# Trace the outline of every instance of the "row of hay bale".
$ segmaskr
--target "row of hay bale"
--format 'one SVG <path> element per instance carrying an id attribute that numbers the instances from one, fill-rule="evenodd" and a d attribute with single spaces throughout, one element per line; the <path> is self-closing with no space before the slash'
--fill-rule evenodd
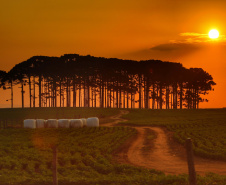
<path id="1" fill-rule="evenodd" d="M 60 120 L 54 119 L 50 119 L 46 120 L 42 119 L 28 119 L 24 120 L 24 128 L 71 128 L 88 127 L 99 127 L 99 119 L 96 117 L 91 117 L 93 118 L 84 119 L 86 118 L 78 119 L 58 119 Z"/>

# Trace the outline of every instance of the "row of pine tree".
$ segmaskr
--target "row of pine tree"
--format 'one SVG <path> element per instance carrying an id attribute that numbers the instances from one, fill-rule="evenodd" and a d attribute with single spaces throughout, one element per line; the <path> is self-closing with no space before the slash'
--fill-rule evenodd
<path id="1" fill-rule="evenodd" d="M 1 87 L 6 90 L 11 89 L 11 107 L 13 107 L 13 102 L 14 96 L 13 91 L 14 87 L 19 85 L 21 89 L 21 103 L 22 109 L 25 105 L 24 100 L 25 89 L 29 91 L 29 106 L 32 107 L 95 107 L 118 108 L 130 108 L 173 109 L 183 108 L 194 109 L 199 108 L 199 103 L 208 100 L 202 97 L 210 92 L 216 84 L 213 80 L 212 76 L 206 72 L 201 68 L 192 68 L 188 69 L 184 67 L 179 63 L 169 62 L 165 62 L 158 60 L 147 60 L 141 61 L 125 60 L 114 58 L 105 58 L 89 56 L 81 56 L 77 54 L 67 54 L 60 57 L 35 56 L 14 66 L 9 72 L 0 71 Z"/>

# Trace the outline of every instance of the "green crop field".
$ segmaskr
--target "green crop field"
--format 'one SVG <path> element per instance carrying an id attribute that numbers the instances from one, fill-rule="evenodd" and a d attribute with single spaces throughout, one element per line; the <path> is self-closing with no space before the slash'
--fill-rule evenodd
<path id="1" fill-rule="evenodd" d="M 17 123 L 17 119 L 20 121 L 25 118 L 41 118 L 45 119 L 58 117 L 59 118 L 69 118 L 90 117 L 95 116 L 100 117 L 103 122 L 110 122 L 109 116 L 118 114 L 120 110 L 116 109 L 100 109 L 80 108 L 76 109 L 70 108 L 38 108 L 36 109 L 0 109 L 0 115 L 2 120 L 9 117 L 13 119 L 5 129 L 0 128 L 0 185 L 43 185 L 52 184 L 52 146 L 56 145 L 58 149 L 58 179 L 60 185 L 73 185 L 78 184 L 83 185 L 92 184 L 137 185 L 141 184 L 164 185 L 188 185 L 188 176 L 184 174 L 178 175 L 165 175 L 164 173 L 154 170 L 150 170 L 117 163 L 113 160 L 114 152 L 123 143 L 129 138 L 136 136 L 136 130 L 129 127 L 107 127 L 89 128 L 67 129 L 32 129 L 14 128 L 14 126 L 21 126 L 21 123 Z M 225 110 L 221 109 L 215 110 L 138 110 L 132 109 L 128 115 L 123 116 L 130 120 L 125 124 L 136 125 L 156 125 L 165 126 L 170 130 L 175 132 L 175 138 L 182 143 L 187 136 L 191 133 L 198 136 L 197 131 L 203 130 L 202 135 L 211 135 L 222 130 L 223 134 L 225 127 Z M 198 176 L 198 185 L 226 185 L 226 176 L 222 176 L 214 174 L 208 174 L 205 176 Z M 217 141 L 226 136 L 214 138 Z M 207 134 L 212 126 L 212 133 Z M 213 137 L 207 141 L 212 143 Z M 198 141 L 204 141 L 200 136 Z M 222 160 L 225 154 L 220 154 Z M 195 147 L 200 149 L 200 144 Z"/>
<path id="2" fill-rule="evenodd" d="M 174 137 L 180 144 L 185 144 L 186 138 L 191 138 L 193 141 L 193 146 L 195 154 L 200 156 L 209 158 L 222 160 L 226 161 L 226 109 L 210 109 L 188 110 L 138 110 L 133 109 L 135 110 L 131 110 L 129 114 L 122 116 L 130 121 L 124 123 L 130 125 L 142 125 L 163 126 L 174 133 Z"/>
<path id="3" fill-rule="evenodd" d="M 28 129 L 5 129 L 0 130 L 0 185 L 16 184 L 19 185 L 24 184 L 28 185 L 35 184 L 51 184 L 52 180 L 52 151 L 51 146 L 56 145 L 58 146 L 58 178 L 60 184 L 144 184 L 149 183 L 158 184 L 162 182 L 169 184 L 174 181 L 178 184 L 186 184 L 187 180 L 186 176 L 182 176 L 178 177 L 174 176 L 166 176 L 162 173 L 154 170 L 146 170 L 126 165 L 122 165 L 112 162 L 112 154 L 114 150 L 128 138 L 135 134 L 137 130 L 127 127 L 115 127 L 113 128 L 103 127 L 97 128 L 65 129 L 38 129 L 34 130 Z"/>

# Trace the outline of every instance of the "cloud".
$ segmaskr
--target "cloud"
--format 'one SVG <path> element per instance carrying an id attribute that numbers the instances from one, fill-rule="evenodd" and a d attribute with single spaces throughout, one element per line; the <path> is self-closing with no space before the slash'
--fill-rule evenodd
<path id="1" fill-rule="evenodd" d="M 171 40 L 167 43 L 162 44 L 154 46 L 155 47 L 150 48 L 151 50 L 160 51 L 165 51 L 163 52 L 170 51 L 185 51 L 189 52 L 197 50 L 205 47 L 213 43 L 213 40 L 209 38 L 208 34 L 204 34 L 191 32 L 186 32 L 184 33 L 180 33 L 180 39 L 176 40 Z M 226 36 L 224 35 L 220 35 L 219 38 L 218 38 L 214 40 L 214 44 L 226 45 Z"/>
<path id="2" fill-rule="evenodd" d="M 202 37 L 206 37 L 209 35 L 207 34 L 203 34 L 191 32 L 188 32 L 184 33 L 180 33 L 180 36 L 189 36 Z"/>
<path id="3" fill-rule="evenodd" d="M 180 33 L 179 35 L 181 36 L 181 40 L 172 40 L 169 42 L 174 43 L 205 43 L 212 42 L 213 40 L 209 38 L 208 34 L 204 34 L 191 32 L 186 32 L 184 33 Z M 226 42 L 226 38 L 225 35 L 220 35 L 219 38 L 215 39 L 216 42 L 223 43 L 221 42 Z"/>
<path id="4" fill-rule="evenodd" d="M 159 44 L 146 49 L 135 51 L 134 51 L 120 55 L 120 58 L 127 59 L 145 60 L 148 59 L 157 59 L 169 61 L 179 61 L 186 56 L 200 52 L 204 51 L 208 51 L 209 48 L 216 48 L 216 45 L 218 49 L 226 49 L 226 39 L 225 35 L 221 35 L 218 39 L 213 40 L 209 38 L 208 34 L 204 34 L 191 32 L 187 32 L 185 33 L 180 33 L 179 35 L 180 37 L 176 40 L 170 40 L 166 43 Z"/>
<path id="5" fill-rule="evenodd" d="M 169 42 L 171 43 L 162 44 L 152 47 L 151 50 L 166 51 L 182 50 L 195 50 L 201 48 L 201 45 L 199 44 L 194 44 L 179 42 Z"/>

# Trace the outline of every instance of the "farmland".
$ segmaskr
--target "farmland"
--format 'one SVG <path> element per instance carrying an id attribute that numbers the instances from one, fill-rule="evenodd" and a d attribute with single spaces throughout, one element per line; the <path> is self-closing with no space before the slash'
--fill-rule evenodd
<path id="1" fill-rule="evenodd" d="M 136 133 L 135 129 L 127 127 L 115 127 L 111 128 L 105 127 L 101 127 L 97 128 L 67 129 L 38 129 L 34 130 L 28 129 L 6 129 L 0 131 L 1 150 L 0 159 L 0 184 L 4 185 L 11 184 L 51 184 L 52 180 L 51 161 L 52 163 L 52 154 L 51 145 L 58 145 L 58 178 L 60 184 L 124 184 L 149 183 L 158 184 L 161 182 L 165 183 L 178 182 L 175 184 L 186 184 L 186 176 L 182 176 L 178 177 L 174 176 L 166 176 L 161 172 L 137 168 L 131 166 L 112 163 L 112 152 L 128 138 Z"/>
<path id="2" fill-rule="evenodd" d="M 136 167 L 125 164 L 118 164 L 113 160 L 115 151 L 126 141 L 136 136 L 137 132 L 134 128 L 128 127 L 108 127 L 90 128 L 68 129 L 31 129 L 13 128 L 22 125 L 12 121 L 6 129 L 0 129 L 0 185 L 6 185 L 11 184 L 15 185 L 48 184 L 52 184 L 52 146 L 56 144 L 58 151 L 58 176 L 59 184 L 143 184 L 166 185 L 164 184 L 188 185 L 188 176 L 185 174 L 177 175 L 166 175 L 162 172 L 155 170 Z M 212 127 L 212 133 L 220 131 L 216 128 L 221 125 L 222 133 L 225 125 L 225 110 L 172 110 L 128 110 L 129 114 L 123 116 L 130 121 L 120 124 L 133 125 L 153 125 L 167 128 L 175 133 L 175 139 L 182 143 L 190 132 L 195 136 L 194 131 L 201 132 L 200 129 L 207 130 L 201 134 L 208 136 L 209 129 Z M 8 109 L 12 112 L 7 114 L 7 109 L 0 110 L 0 115 L 4 116 L 11 115 L 11 118 L 43 118 L 45 119 L 52 118 L 57 115 L 61 118 L 87 117 L 96 116 L 101 117 L 100 124 L 106 123 L 111 121 L 110 116 L 118 114 L 120 110 L 116 109 L 94 109 L 84 108 L 76 109 L 64 108 L 58 109 L 54 108 L 52 109 L 33 109 L 32 111 L 29 109 Z M 213 185 L 213 184 L 224 185 L 226 182 L 226 177 L 210 173 L 205 176 L 198 176 L 198 184 Z M 224 160 L 224 154 L 221 153 L 219 160 Z M 195 147 L 200 149 L 200 144 Z M 218 139 L 225 138 L 222 135 Z M 208 142 L 212 142 L 213 138 L 211 138 Z M 212 124 L 213 119 L 216 124 Z"/>
<path id="3" fill-rule="evenodd" d="M 100 119 L 100 123 L 106 123 L 111 121 L 110 116 L 118 114 L 120 111 L 119 109 L 115 109 L 95 108 L 67 108 L 63 107 L 65 108 L 28 108 L 20 109 L 22 108 L 4 109 L 0 109 L 0 127 L 4 127 L 5 123 L 4 121 L 7 121 L 7 127 L 22 127 L 23 125 L 23 120 L 26 119 L 74 119 L 92 117 L 97 117 Z"/>
<path id="4" fill-rule="evenodd" d="M 193 145 L 195 154 L 204 157 L 213 159 L 222 160 L 226 161 L 226 134 L 226 109 L 202 109 L 198 110 L 131 110 L 129 114 L 123 116 L 124 118 L 130 120 L 124 124 L 130 125 L 145 126 L 158 126 L 165 127 L 169 130 L 173 132 L 175 140 L 184 145 L 186 138 L 192 138 L 194 146 Z"/>

